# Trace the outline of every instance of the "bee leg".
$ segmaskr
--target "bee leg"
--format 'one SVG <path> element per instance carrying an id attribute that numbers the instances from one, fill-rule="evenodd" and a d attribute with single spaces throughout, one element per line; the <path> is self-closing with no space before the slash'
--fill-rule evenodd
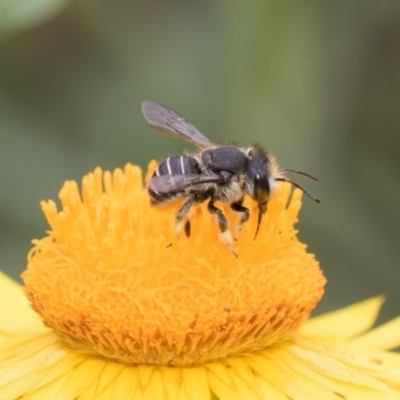
<path id="1" fill-rule="evenodd" d="M 220 230 L 220 239 L 228 248 L 235 257 L 237 257 L 237 255 L 234 251 L 232 235 L 228 228 L 229 226 L 228 222 L 221 210 L 214 205 L 214 201 L 212 198 L 207 205 L 208 210 L 211 214 L 215 214 L 217 217 L 218 226 Z"/>
<path id="2" fill-rule="evenodd" d="M 190 194 L 189 194 L 177 212 L 175 218 L 175 230 L 177 234 L 178 238 L 182 230 L 182 228 L 185 228 L 185 232 L 187 236 L 190 236 L 190 223 L 187 219 L 187 216 L 190 209 L 194 203 L 195 199 L 194 195 Z"/>
<path id="3" fill-rule="evenodd" d="M 248 221 L 250 214 L 249 209 L 243 206 L 242 205 L 243 199 L 240 200 L 231 204 L 231 209 L 235 212 L 239 212 L 242 214 L 241 215 L 238 222 L 235 227 L 234 232 L 234 238 L 236 239 L 238 236 L 242 228 L 244 223 Z"/>

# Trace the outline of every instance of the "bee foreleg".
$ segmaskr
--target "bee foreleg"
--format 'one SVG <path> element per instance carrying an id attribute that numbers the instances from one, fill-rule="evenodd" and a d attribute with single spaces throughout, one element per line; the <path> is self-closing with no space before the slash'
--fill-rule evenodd
<path id="1" fill-rule="evenodd" d="M 243 199 L 240 199 L 240 200 L 233 203 L 230 206 L 233 211 L 241 213 L 241 215 L 238 222 L 235 227 L 234 232 L 234 237 L 237 238 L 245 222 L 248 221 L 250 214 L 249 209 L 243 206 L 242 205 Z"/>
<path id="2" fill-rule="evenodd" d="M 175 218 L 175 230 L 177 234 L 178 238 L 184 226 L 185 228 L 185 232 L 187 236 L 190 236 L 190 223 L 187 218 L 190 209 L 195 202 L 195 196 L 191 194 L 189 194 L 177 212 Z"/>
<path id="3" fill-rule="evenodd" d="M 227 220 L 221 210 L 214 205 L 214 201 L 212 198 L 207 205 L 208 211 L 212 214 L 216 215 L 217 217 L 218 226 L 220 231 L 220 236 L 219 234 L 220 239 L 228 248 L 232 252 L 235 257 L 238 255 L 234 252 L 233 242 L 233 238 L 231 233 L 229 230 L 229 225 Z"/>

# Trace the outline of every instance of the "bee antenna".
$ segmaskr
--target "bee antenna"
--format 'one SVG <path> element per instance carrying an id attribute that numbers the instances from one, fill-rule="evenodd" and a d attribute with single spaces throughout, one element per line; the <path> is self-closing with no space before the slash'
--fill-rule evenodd
<path id="1" fill-rule="evenodd" d="M 295 170 L 288 168 L 283 168 L 279 169 L 279 172 L 289 172 L 293 173 L 307 177 L 312 180 L 318 182 L 318 178 L 315 177 L 309 174 L 302 171 Z"/>
<path id="2" fill-rule="evenodd" d="M 315 195 L 300 184 L 290 180 L 291 179 L 283 178 L 277 178 L 274 180 L 280 181 L 287 182 L 298 188 L 304 192 L 307 196 L 317 203 L 320 203 L 320 199 L 318 199 Z M 305 176 L 309 176 L 307 174 L 303 173 Z M 295 171 L 290 171 L 293 172 Z"/>

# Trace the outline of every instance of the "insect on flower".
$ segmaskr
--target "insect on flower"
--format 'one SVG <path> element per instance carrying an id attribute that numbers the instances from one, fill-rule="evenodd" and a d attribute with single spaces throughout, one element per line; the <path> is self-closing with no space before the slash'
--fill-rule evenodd
<path id="1" fill-rule="evenodd" d="M 184 199 L 175 216 L 175 229 L 178 237 L 184 226 L 186 234 L 190 236 L 190 223 L 188 219 L 188 213 L 192 206 L 208 200 L 207 210 L 216 217 L 222 241 L 235 256 L 233 246 L 233 237 L 229 229 L 227 219 L 221 210 L 214 204 L 218 201 L 229 204 L 233 212 L 241 213 L 234 231 L 236 236 L 250 216 L 249 209 L 242 205 L 246 193 L 258 203 L 258 220 L 254 239 L 256 238 L 263 215 L 266 211 L 269 198 L 280 181 L 288 182 L 300 189 L 315 202 L 320 203 L 319 199 L 304 187 L 286 177 L 287 172 L 303 175 L 315 181 L 319 180 L 307 173 L 287 168 L 279 168 L 274 155 L 257 144 L 246 148 L 230 145 L 219 145 L 212 142 L 183 117 L 168 107 L 155 102 L 145 101 L 142 104 L 142 111 L 148 123 L 156 132 L 191 143 L 200 148 L 199 153 L 192 155 L 186 154 L 169 157 L 160 163 L 149 180 L 148 189 L 152 205 L 162 205 L 181 198 Z"/>

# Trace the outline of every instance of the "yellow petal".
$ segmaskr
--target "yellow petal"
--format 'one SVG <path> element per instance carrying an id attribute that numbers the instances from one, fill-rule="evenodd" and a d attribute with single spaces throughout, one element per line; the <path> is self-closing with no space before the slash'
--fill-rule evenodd
<path id="1" fill-rule="evenodd" d="M 79 400 L 108 400 L 112 398 L 112 393 L 115 382 L 118 378 L 124 368 L 127 368 L 123 365 L 115 362 L 108 362 L 104 360 L 104 367 L 101 372 L 96 383 L 92 385 L 79 396 Z"/>
<path id="2" fill-rule="evenodd" d="M 51 365 L 55 362 L 63 357 L 66 353 L 65 351 L 59 349 L 58 344 L 51 344 L 37 352 L 32 351 L 28 352 L 23 351 L 28 347 L 22 346 L 20 348 L 12 349 L 9 351 L 3 351 L 1 355 L 4 360 L 1 364 L 0 371 L 0 387 L 21 379 L 27 379 L 28 376 L 33 375 L 40 370 L 46 369 L 48 365 Z M 15 350 L 22 350 L 19 354 L 13 355 Z"/>
<path id="3" fill-rule="evenodd" d="M 42 371 L 40 372 L 36 372 L 27 376 L 22 379 L 16 380 L 0 388 L 0 398 L 3 400 L 12 400 L 19 399 L 23 395 L 38 386 L 38 385 L 46 374 L 46 371 Z"/>
<path id="4" fill-rule="evenodd" d="M 282 343 L 282 347 L 275 345 L 272 349 L 263 351 L 261 356 L 249 356 L 249 362 L 254 370 L 289 398 L 300 400 L 321 399 L 326 400 L 330 399 L 335 400 L 343 399 L 350 400 L 392 400 L 399 399 L 399 392 L 394 390 L 383 383 L 377 381 L 358 368 L 348 369 L 345 364 L 331 362 L 332 356 L 321 353 L 319 362 L 314 364 L 315 360 L 297 358 L 286 345 Z"/>
<path id="5" fill-rule="evenodd" d="M 13 400 L 26 393 L 32 391 L 36 388 L 41 386 L 46 377 L 52 370 L 54 364 L 58 364 L 66 354 L 64 350 L 59 348 L 58 344 L 50 343 L 47 346 L 45 340 L 41 340 L 41 351 L 37 351 L 24 352 L 30 347 L 27 345 L 19 347 L 14 347 L 7 351 L 2 351 L 1 356 L 3 359 L 0 370 L 0 399 L 5 400 L 9 399 Z"/>
<path id="6" fill-rule="evenodd" d="M 233 371 L 232 368 L 228 367 L 221 362 L 214 362 L 206 365 L 208 378 L 211 390 L 217 396 L 219 400 L 240 400 L 244 399 L 255 400 L 259 400 L 260 398 L 257 390 L 242 379 L 240 372 Z M 254 380 L 254 384 L 256 384 L 256 380 Z"/>
<path id="7" fill-rule="evenodd" d="M 288 365 L 292 369 L 299 372 L 303 375 L 310 379 L 317 384 L 323 386 L 331 392 L 336 393 L 340 393 L 340 387 L 338 383 L 315 371 L 305 362 L 301 360 L 294 356 L 290 350 L 285 348 L 278 348 L 274 350 L 274 355 L 279 358 L 280 362 Z"/>
<path id="8" fill-rule="evenodd" d="M 248 386 L 252 388 L 259 398 L 262 398 L 262 392 L 259 388 L 257 383 L 256 376 L 246 361 L 246 359 L 241 357 L 233 357 L 235 358 L 230 358 L 226 360 L 226 366 L 232 370 L 238 376 L 245 381 Z"/>
<path id="9" fill-rule="evenodd" d="M 256 378 L 257 384 L 262 394 L 262 398 L 261 396 L 260 399 L 264 399 L 283 400 L 289 400 L 289 397 L 288 397 L 283 393 L 266 380 L 259 376 L 256 376 Z"/>
<path id="10" fill-rule="evenodd" d="M 384 296 L 378 296 L 352 305 L 308 320 L 299 330 L 300 335 L 332 341 L 345 341 L 355 337 L 369 329 L 374 323 L 384 300 Z"/>
<path id="11" fill-rule="evenodd" d="M 91 386 L 103 369 L 103 365 L 99 364 L 96 360 L 85 359 L 81 357 L 74 357 L 74 354 L 70 354 L 60 362 L 51 367 L 49 372 L 37 387 L 37 389 L 31 392 L 27 396 L 29 400 L 50 400 L 54 399 L 61 400 L 74 400 L 83 394 Z"/>
<path id="12" fill-rule="evenodd" d="M 358 347 L 362 347 L 371 349 L 375 349 L 386 350 L 393 349 L 400 346 L 400 316 L 372 330 L 353 340 L 352 339 L 352 344 Z"/>
<path id="13" fill-rule="evenodd" d="M 315 369 L 338 380 L 339 379 L 355 384 L 368 386 L 372 388 L 385 390 L 385 384 L 392 388 L 400 389 L 400 354 L 354 347 L 351 343 L 346 345 L 331 345 L 316 342 L 303 338 L 297 337 L 294 341 L 296 345 L 287 344 L 286 346 L 292 353 L 301 358 L 310 366 L 316 365 Z M 353 372 L 349 373 L 343 372 L 336 368 L 340 364 L 344 364 L 350 367 Z M 334 359 L 340 363 L 335 365 L 330 365 L 330 359 Z M 311 360 L 317 356 L 314 354 L 320 354 L 320 360 Z M 323 372 L 325 367 L 330 368 L 328 373 Z M 360 377 L 361 373 L 365 377 Z"/>
<path id="14" fill-rule="evenodd" d="M 264 379 L 269 382 L 279 391 L 291 399 L 302 400 L 318 399 L 329 400 L 338 400 L 338 397 L 327 388 L 322 386 L 311 379 L 303 375 L 298 371 L 292 370 L 288 364 L 281 361 L 266 351 L 262 353 L 267 357 L 259 356 L 250 356 L 248 361 L 253 370 Z"/>
<path id="15" fill-rule="evenodd" d="M 210 395 L 210 390 L 205 367 L 199 367 L 197 368 L 184 368 L 182 371 L 182 384 L 187 394 L 187 400 L 200 400 L 209 399 Z"/>
<path id="16" fill-rule="evenodd" d="M 167 400 L 176 400 L 178 397 L 178 393 L 181 388 L 182 376 L 182 369 L 178 368 L 160 367 L 164 388 L 166 395 Z"/>
<path id="17" fill-rule="evenodd" d="M 341 383 L 341 388 L 342 392 L 336 396 L 336 400 L 346 399 L 347 400 L 399 400 L 400 398 L 398 392 L 381 392 L 375 391 L 367 387 L 359 386 L 355 386 L 351 384 L 345 383 Z"/>
<path id="18" fill-rule="evenodd" d="M 318 350 L 313 351 L 309 348 L 303 348 L 303 346 L 293 345 L 287 347 L 291 354 L 303 361 L 308 367 L 324 376 L 337 380 L 354 384 L 355 385 L 364 386 L 384 391 L 389 388 L 383 383 L 361 372 L 354 368 L 351 368 L 343 362 L 334 357 L 337 353 L 334 353 L 321 346 Z"/>
<path id="19" fill-rule="evenodd" d="M 26 298 L 23 293 L 21 286 L 1 272 L 0 273 L 0 303 L 2 306 L 0 309 L 0 346 L 13 336 L 22 335 L 27 332 L 40 331 L 45 329 L 41 320 L 35 312 L 31 308 Z"/>
<path id="20" fill-rule="evenodd" d="M 135 368 L 130 368 L 124 367 L 119 376 L 116 380 L 112 391 L 112 395 L 109 396 L 109 399 L 117 399 L 130 400 L 137 399 L 136 393 L 138 386 L 138 376 Z"/>

